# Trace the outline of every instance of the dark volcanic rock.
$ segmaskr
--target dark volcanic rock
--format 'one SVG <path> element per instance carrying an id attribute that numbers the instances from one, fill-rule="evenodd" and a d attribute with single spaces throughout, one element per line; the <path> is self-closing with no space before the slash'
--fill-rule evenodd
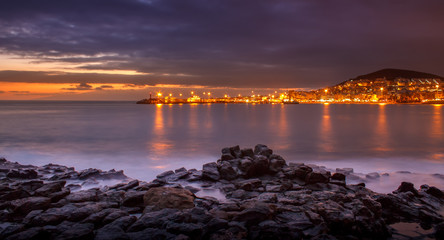
<path id="1" fill-rule="evenodd" d="M 418 191 L 415 189 L 413 184 L 409 182 L 402 182 L 401 184 L 395 192 L 397 193 L 406 192 L 412 192 L 413 194 L 418 195 Z"/>
<path id="2" fill-rule="evenodd" d="M 220 179 L 220 176 L 217 165 L 216 163 L 212 162 L 213 163 L 208 163 L 203 165 L 202 178 L 205 179 L 209 180 L 216 181 Z"/>
<path id="3" fill-rule="evenodd" d="M 230 163 L 226 162 L 222 162 L 218 168 L 219 173 L 221 178 L 224 179 L 229 180 L 233 180 L 237 178 L 237 173 L 231 165 Z"/>
<path id="4" fill-rule="evenodd" d="M 12 211 L 17 214 L 24 215 L 25 215 L 34 210 L 46 209 L 50 206 L 51 202 L 51 199 L 46 197 L 28 197 L 30 198 L 25 198 L 12 201 L 10 204 Z"/>
<path id="5" fill-rule="evenodd" d="M 423 185 L 418 192 L 411 183 L 404 183 L 392 194 L 379 194 L 365 188 L 365 184 L 346 185 L 346 177 L 354 181 L 365 180 L 354 174 L 352 169 L 337 169 L 333 176 L 322 167 L 300 163 L 287 164 L 283 158 L 264 145 L 257 145 L 254 149 L 242 149 L 238 146 L 223 149 L 221 158 L 216 162 L 205 164 L 202 170 L 180 168 L 160 174 L 153 181 L 148 183 L 126 178 L 120 183 L 113 186 L 76 191 L 75 186 L 87 188 L 99 183 L 98 179 L 108 179 L 114 176 L 119 180 L 123 172 L 111 170 L 107 172 L 96 169 L 88 169 L 78 173 L 72 168 L 51 164 L 41 167 L 27 166 L 0 160 L 0 176 L 4 178 L 0 185 L 0 239 L 214 239 L 388 239 L 392 233 L 394 239 L 404 234 L 396 231 L 394 223 L 411 223 L 429 230 L 425 237 L 441 239 L 444 235 L 444 218 L 440 213 L 444 202 L 443 193 L 439 188 Z M 35 171 L 37 180 L 26 180 L 26 176 L 6 178 L 7 173 L 17 174 L 25 170 Z M 379 173 L 371 173 L 366 178 L 379 178 Z M 217 197 L 207 197 L 207 193 Z"/>
<path id="6" fill-rule="evenodd" d="M 256 155 L 252 162 L 252 164 L 249 168 L 247 172 L 247 176 L 248 178 L 260 176 L 265 174 L 269 172 L 269 160 L 266 156 L 260 155 Z"/>
<path id="7" fill-rule="evenodd" d="M 273 154 L 273 150 L 269 149 L 266 145 L 260 144 L 259 144 L 255 146 L 254 150 L 254 154 L 257 155 L 262 155 L 268 157 L 272 155 Z"/>
<path id="8" fill-rule="evenodd" d="M 34 169 L 21 169 L 15 170 L 17 169 L 11 169 L 7 174 L 6 176 L 9 178 L 29 179 L 33 179 L 37 178 L 38 174 L 37 173 Z"/>
<path id="9" fill-rule="evenodd" d="M 318 183 L 328 183 L 330 179 L 330 172 L 312 172 L 308 173 L 305 180 L 307 184 Z"/>
<path id="10" fill-rule="evenodd" d="M 163 187 L 158 187 L 156 188 L 152 188 L 146 192 L 143 198 L 145 206 L 152 206 L 156 209 L 162 209 L 166 208 L 181 209 L 194 208 L 194 194 L 188 190 L 184 189 L 173 188 Z"/>

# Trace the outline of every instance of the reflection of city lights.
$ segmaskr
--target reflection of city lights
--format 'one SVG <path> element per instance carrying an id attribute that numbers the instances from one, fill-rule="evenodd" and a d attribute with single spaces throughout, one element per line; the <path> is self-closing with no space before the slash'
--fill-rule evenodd
<path id="1" fill-rule="evenodd" d="M 326 105 L 329 105 L 331 103 L 326 102 L 322 104 Z"/>

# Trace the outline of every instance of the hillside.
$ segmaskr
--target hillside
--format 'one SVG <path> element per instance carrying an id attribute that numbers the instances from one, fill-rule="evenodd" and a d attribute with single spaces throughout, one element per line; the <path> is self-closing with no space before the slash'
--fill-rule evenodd
<path id="1" fill-rule="evenodd" d="M 388 80 L 392 80 L 399 77 L 402 78 L 408 78 L 406 79 L 413 78 L 437 78 L 443 80 L 444 80 L 444 78 L 443 77 L 432 74 L 414 71 L 409 70 L 393 69 L 383 69 L 378 71 L 364 75 L 358 76 L 352 79 L 363 79 L 374 80 L 378 78 L 382 78 L 384 77 Z"/>

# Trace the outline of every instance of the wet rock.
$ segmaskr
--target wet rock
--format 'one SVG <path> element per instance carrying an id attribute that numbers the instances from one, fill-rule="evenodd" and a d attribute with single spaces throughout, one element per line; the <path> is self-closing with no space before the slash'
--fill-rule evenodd
<path id="1" fill-rule="evenodd" d="M 252 159 L 242 159 L 241 161 L 240 159 L 239 169 L 243 171 L 244 172 L 248 172 L 250 168 L 253 164 L 253 163 Z"/>
<path id="2" fill-rule="evenodd" d="M 161 179 L 174 174 L 174 171 L 170 170 L 165 172 L 164 172 L 156 176 L 156 178 Z"/>
<path id="3" fill-rule="evenodd" d="M 354 172 L 354 169 L 352 168 L 336 168 L 336 173 L 341 173 L 345 175 L 348 175 Z"/>
<path id="4" fill-rule="evenodd" d="M 230 151 L 231 155 L 235 157 L 236 158 L 241 158 L 242 156 L 240 147 L 237 144 L 236 146 L 230 147 Z"/>
<path id="5" fill-rule="evenodd" d="M 10 169 L 6 176 L 9 178 L 30 179 L 34 179 L 37 178 L 38 174 L 34 169 Z"/>
<path id="6" fill-rule="evenodd" d="M 246 174 L 248 178 L 261 176 L 268 173 L 269 171 L 269 160 L 266 156 L 260 155 L 256 155 L 252 162 L 252 164 L 248 170 Z"/>
<path id="7" fill-rule="evenodd" d="M 175 209 L 185 209 L 194 207 L 194 201 L 195 195 L 189 191 L 190 190 L 165 187 L 159 187 L 155 188 L 152 188 L 146 192 L 143 198 L 144 200 L 144 205 L 147 206 L 147 205 L 152 206 L 156 209 L 172 208 Z"/>
<path id="8" fill-rule="evenodd" d="M 24 224 L 7 222 L 6 222 L 4 222 L 0 224 L 0 239 L 4 239 L 8 236 L 22 231 L 26 229 Z"/>
<path id="9" fill-rule="evenodd" d="M 276 173 L 280 171 L 286 164 L 285 160 L 280 158 L 273 158 L 275 159 L 271 159 L 269 164 L 269 168 L 272 173 Z"/>
<path id="10" fill-rule="evenodd" d="M 313 170 L 312 168 L 308 166 L 302 165 L 291 171 L 290 170 L 289 177 L 292 178 L 296 178 L 300 179 L 305 180 L 308 174 L 312 172 L 313 172 Z"/>
<path id="11" fill-rule="evenodd" d="M 202 178 L 205 179 L 215 181 L 219 180 L 220 178 L 219 172 L 216 163 L 212 162 L 213 163 L 208 163 L 203 165 Z"/>
<path id="12" fill-rule="evenodd" d="M 70 228 L 63 232 L 58 236 L 57 235 L 57 239 L 64 240 L 85 239 L 93 239 L 94 237 L 93 231 L 94 229 L 94 225 L 89 223 L 86 223 L 82 224 L 76 224 L 74 225 Z"/>
<path id="13" fill-rule="evenodd" d="M 175 235 L 167 232 L 166 230 L 153 228 L 146 228 L 138 232 L 131 232 L 126 234 L 130 237 L 130 239 L 144 240 L 161 239 L 175 239 Z"/>
<path id="14" fill-rule="evenodd" d="M 238 188 L 248 191 L 252 191 L 262 186 L 262 181 L 260 179 L 254 178 L 255 179 L 251 179 L 240 181 L 236 184 Z"/>
<path id="15" fill-rule="evenodd" d="M 246 209 L 237 214 L 233 219 L 233 221 L 242 222 L 244 222 L 246 226 L 249 226 L 257 224 L 260 222 L 270 219 L 272 215 L 272 212 L 268 205 L 264 204 L 258 204 L 254 206 L 254 207 Z"/>
<path id="16" fill-rule="evenodd" d="M 36 190 L 35 191 L 35 195 L 42 196 L 47 196 L 50 194 L 61 191 L 64 186 L 66 182 L 67 181 L 55 181 L 57 182 L 53 182 L 47 183 L 41 187 Z"/>
<path id="17" fill-rule="evenodd" d="M 249 148 L 245 148 L 241 150 L 241 157 L 243 158 L 247 157 L 254 158 L 254 153 L 253 149 Z"/>
<path id="18" fill-rule="evenodd" d="M 20 188 L 18 189 L 9 191 L 0 195 L 0 201 L 9 201 L 22 198 L 26 198 L 32 196 L 25 190 Z"/>
<path id="19" fill-rule="evenodd" d="M 344 174 L 340 173 L 334 173 L 331 177 L 332 180 L 343 181 L 347 180 L 346 179 L 346 176 Z"/>
<path id="20" fill-rule="evenodd" d="M 439 199 L 442 199 L 444 197 L 444 193 L 439 189 L 433 186 L 430 187 L 425 191 L 426 193 L 431 195 Z"/>
<path id="21" fill-rule="evenodd" d="M 183 223 L 169 222 L 166 226 L 166 230 L 171 233 L 176 234 L 184 234 L 194 239 L 199 239 L 202 234 L 202 231 L 204 226 L 203 224 L 195 223 Z"/>
<path id="22" fill-rule="evenodd" d="M 125 193 L 122 203 L 123 206 L 130 207 L 142 207 L 144 206 L 144 202 L 143 197 L 144 196 L 146 192 L 144 191 L 129 191 Z"/>
<path id="23" fill-rule="evenodd" d="M 52 203 L 57 202 L 70 194 L 70 189 L 66 188 L 62 188 L 61 190 L 50 194 L 48 196 L 51 200 Z"/>
<path id="24" fill-rule="evenodd" d="M 44 230 L 43 228 L 39 227 L 35 227 L 33 228 L 29 228 L 21 232 L 13 234 L 6 238 L 6 240 L 33 240 L 50 239 L 51 237 L 49 233 L 45 231 Z"/>
<path id="25" fill-rule="evenodd" d="M 379 173 L 375 172 L 370 173 L 366 174 L 366 178 L 369 179 L 376 179 L 380 178 L 380 177 Z"/>
<path id="26" fill-rule="evenodd" d="M 226 161 L 234 159 L 234 157 L 229 153 L 224 153 L 226 154 L 222 154 L 221 159 L 221 161 Z"/>
<path id="27" fill-rule="evenodd" d="M 330 172 L 311 172 L 307 174 L 305 181 L 307 184 L 322 183 L 328 183 L 330 179 Z"/>
<path id="28" fill-rule="evenodd" d="M 11 208 L 14 213 L 22 215 L 25 215 L 34 210 L 42 210 L 46 209 L 50 206 L 51 202 L 51 199 L 46 197 L 29 197 L 27 198 L 26 198 L 15 200 L 10 203 Z"/>
<path id="29" fill-rule="evenodd" d="M 222 162 L 218 168 L 220 176 L 220 178 L 228 180 L 232 180 L 237 178 L 237 173 L 231 165 L 230 163 L 226 162 Z"/>
<path id="30" fill-rule="evenodd" d="M 266 145 L 260 144 L 259 144 L 255 146 L 254 150 L 254 154 L 257 155 L 262 155 L 268 157 L 273 154 L 273 150 L 269 149 Z"/>
<path id="31" fill-rule="evenodd" d="M 411 192 L 416 195 L 418 195 L 418 191 L 414 188 L 414 184 L 413 184 L 409 182 L 402 182 L 401 184 L 395 192 L 394 190 L 394 193 Z"/>
<path id="32" fill-rule="evenodd" d="M 84 190 L 76 192 L 74 192 L 67 196 L 66 199 L 70 202 L 80 202 L 93 201 L 97 201 L 98 199 L 98 194 L 97 189 L 91 189 L 89 190 Z"/>

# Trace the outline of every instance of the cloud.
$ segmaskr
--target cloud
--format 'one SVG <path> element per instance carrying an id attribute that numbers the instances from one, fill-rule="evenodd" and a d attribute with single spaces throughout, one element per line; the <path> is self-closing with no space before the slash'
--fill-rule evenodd
<path id="1" fill-rule="evenodd" d="M 94 90 L 100 90 L 111 89 L 114 87 L 110 85 L 103 85 L 99 87 L 94 88 L 96 89 Z"/>
<path id="2" fill-rule="evenodd" d="M 27 91 L 8 91 L 9 93 L 20 94 L 27 94 L 31 92 Z"/>
<path id="3" fill-rule="evenodd" d="M 93 86 L 90 85 L 86 83 L 79 83 L 81 84 L 74 86 L 76 87 L 70 88 L 62 88 L 62 90 L 80 91 L 91 90 L 93 90 Z"/>
<path id="4" fill-rule="evenodd" d="M 5 91 L 1 91 L 0 89 L 0 94 L 5 93 Z"/>
<path id="5" fill-rule="evenodd" d="M 70 74 L 51 79 L 51 81 L 78 82 L 119 82 L 155 84 L 160 83 L 247 87 L 320 87 L 337 83 L 351 77 L 387 67 L 406 68 L 443 75 L 442 62 L 444 34 L 441 30 L 444 17 L 440 10 L 444 8 L 444 1 L 433 0 L 425 2 L 410 0 L 400 1 L 317 1 L 305 0 L 297 1 L 283 0 L 279 1 L 195 0 L 156 0 L 150 1 L 128 0 L 92 0 L 88 1 L 68 0 L 61 1 L 45 0 L 34 2 L 16 0 L 0 2 L 0 52 L 16 55 L 30 60 L 36 64 L 44 62 L 66 64 L 80 70 L 110 70 L 131 71 L 147 74 L 137 77 L 124 77 L 117 75 L 95 75 L 100 78 L 95 81 L 93 75 L 87 75 L 79 81 L 78 75 Z M 31 77 L 26 81 L 49 81 L 39 73 Z"/>

